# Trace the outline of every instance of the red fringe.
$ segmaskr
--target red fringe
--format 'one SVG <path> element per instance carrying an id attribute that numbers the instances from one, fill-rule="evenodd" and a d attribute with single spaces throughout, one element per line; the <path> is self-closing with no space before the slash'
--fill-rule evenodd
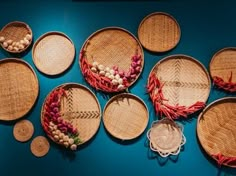
<path id="1" fill-rule="evenodd" d="M 214 85 L 218 86 L 219 88 L 224 90 L 227 91 L 232 92 L 230 93 L 236 92 L 236 83 L 233 83 L 232 80 L 232 72 L 231 70 L 230 76 L 228 82 L 225 82 L 221 77 L 215 76 L 213 77 L 213 81 Z"/>
<path id="2" fill-rule="evenodd" d="M 224 164 L 228 165 L 229 164 L 233 162 L 236 162 L 236 157 L 229 157 L 225 156 L 220 153 L 216 154 L 213 154 L 212 157 L 216 159 L 219 167 L 220 167 Z"/>

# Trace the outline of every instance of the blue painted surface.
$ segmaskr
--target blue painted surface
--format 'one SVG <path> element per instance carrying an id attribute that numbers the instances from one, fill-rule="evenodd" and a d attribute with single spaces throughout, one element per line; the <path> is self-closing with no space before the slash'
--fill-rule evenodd
<path id="1" fill-rule="evenodd" d="M 147 129 L 149 129 L 152 122 L 157 119 L 152 106 L 147 95 L 144 88 L 149 72 L 156 62 L 166 56 L 173 54 L 184 54 L 189 55 L 197 59 L 204 64 L 207 69 L 211 58 L 215 52 L 222 48 L 232 46 L 236 46 L 236 13 L 235 8 L 236 2 L 227 0 L 223 2 L 208 1 L 166 0 L 129 2 L 125 1 L 75 1 L 71 0 L 45 1 L 10 1 L 0 2 L 1 13 L 0 22 L 0 26 L 2 27 L 9 22 L 16 20 L 23 21 L 29 24 L 33 31 L 35 41 L 43 34 L 49 31 L 60 31 L 66 33 L 74 42 L 76 49 L 76 58 L 69 70 L 63 74 L 57 77 L 48 77 L 39 72 L 33 64 L 31 51 L 22 57 L 26 61 L 33 67 L 38 77 L 40 84 L 40 92 L 39 97 L 33 109 L 25 118 L 33 122 L 35 128 L 34 137 L 44 134 L 40 124 L 40 110 L 45 97 L 52 89 L 60 84 L 68 82 L 76 82 L 88 86 L 81 74 L 78 63 L 78 53 L 83 43 L 90 34 L 101 28 L 111 26 L 117 26 L 125 28 L 137 36 L 138 25 L 145 16 L 153 12 L 159 11 L 166 12 L 174 16 L 179 23 L 181 28 L 182 34 L 180 42 L 174 49 L 169 52 L 161 54 L 155 54 L 144 50 L 145 58 L 145 66 L 142 74 L 137 83 L 130 88 L 130 92 L 139 96 L 146 102 L 150 112 L 150 120 Z M 89 176 L 99 175 L 104 176 L 111 176 L 115 175 L 126 176 L 134 175 L 139 176 L 181 176 L 194 175 L 211 176 L 236 175 L 236 170 L 223 167 L 220 172 L 215 164 L 204 152 L 201 148 L 197 140 L 196 131 L 196 116 L 191 121 L 184 123 L 184 133 L 187 139 L 184 149 L 180 154 L 178 158 L 168 159 L 167 161 L 155 156 L 148 148 L 147 143 L 146 132 L 137 139 L 133 141 L 126 143 L 115 140 L 107 134 L 102 123 L 96 136 L 88 143 L 82 147 L 75 153 L 69 152 L 50 142 L 51 146 L 49 153 L 45 157 L 39 158 L 34 157 L 30 151 L 30 141 L 25 143 L 20 143 L 15 140 L 12 133 L 14 122 L 8 123 L 4 122 L 0 122 L 0 176 L 13 176 L 17 175 L 34 176 L 46 176 L 55 175 L 62 176 L 66 175 Z M 216 99 L 227 96 L 235 96 L 235 94 L 226 94 L 220 91 L 212 89 L 209 97 L 208 104 Z M 103 109 L 107 99 L 103 98 L 102 94 L 96 93 Z M 0 49 L 0 59 L 13 56 Z"/>

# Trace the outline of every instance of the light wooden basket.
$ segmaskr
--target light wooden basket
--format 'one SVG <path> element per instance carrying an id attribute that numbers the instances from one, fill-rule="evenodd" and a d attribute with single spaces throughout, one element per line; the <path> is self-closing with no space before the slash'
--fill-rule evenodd
<path id="1" fill-rule="evenodd" d="M 0 120 L 10 121 L 11 120 L 15 120 L 22 117 L 28 113 L 31 109 L 36 101 L 39 91 L 39 85 L 37 77 L 34 71 L 30 65 L 26 62 L 20 59 L 14 58 L 9 58 L 0 60 L 0 81 L 1 79 L 0 86 Z"/>
<path id="2" fill-rule="evenodd" d="M 179 42 L 181 34 L 180 26 L 179 25 L 175 18 L 169 14 L 162 12 L 156 12 L 151 14 L 150 14 L 143 19 L 140 24 L 138 30 L 138 37 L 140 41 L 144 48 L 153 52 L 165 52 L 170 50 L 174 48 Z"/>

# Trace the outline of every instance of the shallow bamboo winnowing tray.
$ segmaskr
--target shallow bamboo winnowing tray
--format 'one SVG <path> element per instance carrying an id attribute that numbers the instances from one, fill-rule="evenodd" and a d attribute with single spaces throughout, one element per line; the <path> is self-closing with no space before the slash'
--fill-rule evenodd
<path id="1" fill-rule="evenodd" d="M 236 48 L 234 47 L 228 47 L 230 48 L 225 48 L 220 50 L 216 53 L 214 55 L 211 60 L 210 65 L 210 73 L 211 77 L 217 76 L 221 78 L 226 82 L 228 82 L 231 73 L 232 71 L 232 82 L 235 83 L 236 83 Z"/>
<path id="2" fill-rule="evenodd" d="M 166 99 L 168 99 L 168 104 L 175 106 L 175 105 L 190 106 L 198 101 L 205 102 L 207 101 L 210 91 L 211 84 L 210 77 L 207 71 L 203 65 L 198 61 L 190 56 L 184 55 L 171 55 L 159 61 L 152 69 L 150 74 L 154 72 L 156 76 L 164 86 L 162 88 L 163 94 Z"/>
<path id="3" fill-rule="evenodd" d="M 226 98 L 218 99 L 207 106 L 202 113 L 198 116 L 197 132 L 198 138 L 202 147 L 203 147 L 207 154 L 211 156 L 219 153 L 225 156 L 230 157 L 236 157 L 236 101 L 236 97 L 228 97 Z M 236 167 L 236 161 L 225 165 L 232 167 Z"/>
<path id="4" fill-rule="evenodd" d="M 140 55 L 142 60 L 140 72 L 134 81 L 130 85 L 130 86 L 137 80 L 141 73 L 143 68 L 144 62 L 144 55 L 142 47 L 140 43 L 136 37 L 128 31 L 122 28 L 116 27 L 108 27 L 97 31 L 90 36 L 88 38 L 83 45 L 81 50 L 85 52 L 86 58 L 89 64 L 91 64 L 95 61 L 107 67 L 111 68 L 114 66 L 118 66 L 120 70 L 128 71 L 132 63 L 131 59 L 136 53 Z"/>
<path id="5" fill-rule="evenodd" d="M 60 101 L 60 111 L 61 117 L 65 120 L 69 122 L 74 126 L 76 127 L 79 133 L 79 137 L 82 142 L 83 143 L 79 143 L 82 144 L 86 142 L 92 138 L 96 133 L 100 125 L 101 117 L 101 110 L 100 105 L 94 93 L 86 87 L 80 84 L 72 83 L 68 83 L 59 86 L 54 89 L 58 89 L 60 87 L 61 87 L 65 90 L 67 97 L 63 96 L 61 100 Z M 50 94 L 46 97 L 46 98 L 42 107 L 41 117 L 41 121 L 42 123 L 43 114 L 46 100 Z"/>
<path id="6" fill-rule="evenodd" d="M 74 59 L 75 53 L 75 48 L 73 43 L 70 38 L 63 33 L 59 32 L 48 32 L 40 37 L 35 43 L 33 47 L 32 57 L 33 57 L 34 64 L 36 65 L 37 69 L 44 73 L 44 74 L 51 75 L 55 75 L 60 74 L 70 67 Z"/>
<path id="7" fill-rule="evenodd" d="M 0 120 L 8 121 L 17 119 L 22 117 L 28 113 L 33 106 L 37 98 L 39 91 L 39 85 L 37 77 L 34 71 L 30 65 L 26 62 L 20 59 L 13 58 L 4 59 L 0 60 L 0 97 Z"/>
<path id="8" fill-rule="evenodd" d="M 148 124 L 149 116 L 148 110 L 145 104 L 141 99 L 136 96 L 131 94 L 124 93 L 115 96 L 110 99 L 106 105 L 104 109 L 103 120 L 105 127 L 110 134 L 115 137 L 122 140 L 130 140 L 135 138 L 142 134 Z"/>
<path id="9" fill-rule="evenodd" d="M 14 42 L 20 42 L 20 40 L 23 40 L 27 34 L 31 34 L 29 35 L 33 36 L 32 30 L 31 29 L 28 24 L 27 24 L 23 22 L 18 21 L 14 21 L 9 23 L 2 28 L 0 32 L 0 36 L 3 36 L 7 42 L 7 40 L 12 40 Z M 7 51 L 13 53 L 20 53 L 24 51 L 31 45 L 33 38 L 30 41 L 29 39 L 29 44 L 23 49 L 18 50 L 20 51 L 15 51 L 7 49 L 8 48 L 3 47 L 3 44 L 1 43 L 2 48 Z"/>
<path id="10" fill-rule="evenodd" d="M 144 48 L 153 52 L 165 52 L 170 50 L 174 48 L 178 43 L 180 39 L 181 33 L 180 27 L 177 21 L 170 15 L 166 13 L 160 12 L 155 12 L 145 17 L 141 22 L 138 29 L 138 37 L 140 41 Z"/>

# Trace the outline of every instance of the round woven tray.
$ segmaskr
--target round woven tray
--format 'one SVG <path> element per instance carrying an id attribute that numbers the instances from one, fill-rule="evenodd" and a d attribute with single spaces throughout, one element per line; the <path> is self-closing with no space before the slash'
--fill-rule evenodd
<path id="1" fill-rule="evenodd" d="M 236 123 L 236 97 L 228 97 L 226 98 L 222 98 L 215 101 L 208 105 L 204 110 L 198 117 L 197 132 L 198 138 L 201 145 L 207 153 L 207 154 L 211 156 L 213 155 L 220 154 L 227 157 L 236 157 L 236 127 L 235 129 Z M 221 164 L 225 165 L 232 167 L 236 167 L 236 159 L 234 162 L 226 163 Z"/>
<path id="2" fill-rule="evenodd" d="M 150 74 L 154 73 L 156 76 L 164 85 L 162 88 L 164 97 L 168 100 L 168 104 L 173 106 L 178 105 L 186 106 L 190 106 L 197 102 L 197 101 L 206 102 L 208 98 L 210 91 L 211 83 L 209 75 L 207 71 L 203 65 L 198 61 L 190 56 L 184 55 L 171 55 L 159 61 L 152 69 Z"/>
<path id="3" fill-rule="evenodd" d="M 33 106 L 37 98 L 39 91 L 39 85 L 37 77 L 34 71 L 30 65 L 26 62 L 22 60 L 14 58 L 4 59 L 0 60 L 0 97 L 0 120 L 8 121 L 17 119 L 22 117 L 28 113 Z"/>
<path id="4" fill-rule="evenodd" d="M 29 140 L 32 136 L 34 132 L 34 127 L 32 123 L 28 120 L 21 120 L 17 122 L 14 126 L 13 130 L 13 134 L 16 140 L 21 142 L 25 142 Z"/>
<path id="5" fill-rule="evenodd" d="M 36 65 L 37 69 L 44 73 L 44 74 L 51 75 L 56 75 L 61 73 L 65 71 L 72 63 L 74 59 L 75 53 L 75 48 L 73 43 L 70 38 L 63 33 L 59 32 L 56 32 L 52 31 L 54 32 L 49 32 L 41 36 L 35 43 L 33 47 L 32 57 L 33 57 L 34 64 Z"/>
<path id="6" fill-rule="evenodd" d="M 98 129 L 100 124 L 101 118 L 101 110 L 100 105 L 94 93 L 91 91 L 86 87 L 82 85 L 74 83 L 69 83 L 58 86 L 53 90 L 55 90 L 59 88 L 63 88 L 65 90 L 66 96 L 62 96 L 60 102 L 60 109 L 59 113 L 61 114 L 61 118 L 66 121 L 70 123 L 76 128 L 77 128 L 81 142 L 80 144 L 82 144 L 88 141 L 94 136 Z M 43 126 L 43 120 L 44 116 L 43 115 L 45 111 L 46 105 L 46 101 L 49 97 L 51 93 L 49 93 L 44 102 L 41 112 L 41 122 Z M 58 141 L 56 141 L 50 136 L 49 136 L 54 142 L 58 143 Z"/>
<path id="7" fill-rule="evenodd" d="M 211 60 L 209 68 L 210 70 L 210 74 L 212 78 L 217 77 L 218 77 L 222 78 L 224 82 L 229 82 L 230 75 L 232 74 L 231 82 L 235 84 L 236 84 L 236 48 L 234 47 L 230 47 L 228 48 L 224 48 L 215 53 Z M 235 89 L 234 91 L 236 91 Z"/>
<path id="8" fill-rule="evenodd" d="M 4 37 L 5 39 L 5 41 L 10 40 L 12 40 L 12 42 L 19 42 L 25 38 L 27 34 L 30 34 L 31 36 L 31 38 L 33 35 L 31 28 L 26 23 L 18 21 L 14 21 L 9 23 L 2 28 L 0 32 L 0 36 Z M 14 50 L 10 50 L 2 45 L 4 44 L 0 42 L 1 45 L 3 49 L 9 52 L 14 53 L 20 53 L 24 51 L 31 45 L 32 41 L 32 38 L 31 39 L 31 40 L 27 40 L 30 42 L 26 45 L 25 45 L 24 49 L 19 49 L 18 51 Z"/>
<path id="9" fill-rule="evenodd" d="M 103 120 L 105 127 L 110 134 L 115 137 L 122 140 L 130 140 L 135 138 L 142 134 L 146 127 L 148 123 L 149 117 L 149 113 L 147 108 L 144 102 L 138 97 L 132 94 L 123 93 L 113 97 L 109 100 L 105 106 L 104 111 Z"/>
<path id="10" fill-rule="evenodd" d="M 34 138 L 31 143 L 30 148 L 31 151 L 33 155 L 35 155 L 37 157 L 42 157 L 46 155 L 49 151 L 50 147 L 50 145 L 47 139 L 48 138 L 46 138 L 43 136 L 38 136 Z"/>
<path id="11" fill-rule="evenodd" d="M 138 29 L 138 37 L 140 41 L 144 48 L 153 52 L 164 52 L 173 49 L 178 43 L 180 39 L 181 33 L 180 27 L 176 20 L 170 15 L 166 13 L 160 12 L 155 12 L 145 17 L 141 22 Z"/>
<path id="12" fill-rule="evenodd" d="M 178 155 L 182 146 L 186 143 L 186 139 L 184 135 L 183 134 L 183 126 L 180 124 L 166 118 L 159 121 L 154 121 L 150 130 L 148 131 L 147 136 L 150 142 L 150 146 L 151 150 L 152 150 L 159 153 L 161 157 L 166 157 L 170 155 Z"/>
<path id="13" fill-rule="evenodd" d="M 91 64 L 95 61 L 107 67 L 111 68 L 116 65 L 119 69 L 119 70 L 128 71 L 130 68 L 132 62 L 131 58 L 136 54 L 141 55 L 141 69 L 136 78 L 131 82 L 130 86 L 137 80 L 141 73 L 143 68 L 144 62 L 144 55 L 142 47 L 137 38 L 132 34 L 128 31 L 122 28 L 116 27 L 108 27 L 99 30 L 94 33 L 90 35 L 81 48 L 81 52 L 85 52 L 87 63 Z M 81 63 L 81 57 L 80 59 L 80 66 L 82 70 Z M 105 89 L 101 89 L 99 90 L 106 91 Z M 91 85 L 93 87 L 95 86 Z"/>

